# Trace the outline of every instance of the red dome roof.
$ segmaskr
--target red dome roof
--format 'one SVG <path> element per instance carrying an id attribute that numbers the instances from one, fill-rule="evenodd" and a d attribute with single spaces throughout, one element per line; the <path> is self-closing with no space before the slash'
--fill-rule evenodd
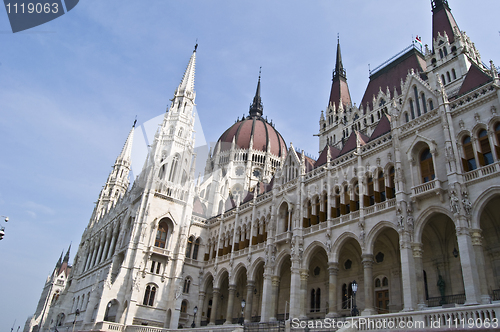
<path id="1" fill-rule="evenodd" d="M 224 132 L 219 139 L 215 149 L 216 152 L 220 144 L 220 152 L 230 149 L 234 137 L 235 139 L 236 148 L 243 149 L 249 149 L 251 139 L 253 136 L 253 149 L 265 152 L 269 152 L 279 157 L 286 155 L 287 149 L 285 142 L 280 133 L 270 124 L 261 117 L 259 116 L 255 116 L 251 117 L 248 117 L 237 122 Z M 270 143 L 270 151 L 267 151 L 269 141 Z"/>

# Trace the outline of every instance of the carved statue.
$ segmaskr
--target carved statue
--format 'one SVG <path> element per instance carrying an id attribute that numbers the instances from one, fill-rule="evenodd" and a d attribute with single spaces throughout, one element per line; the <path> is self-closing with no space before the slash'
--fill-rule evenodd
<path id="1" fill-rule="evenodd" d="M 331 235 L 329 231 L 326 234 L 327 238 L 326 242 L 326 246 L 327 252 L 331 252 L 332 246 L 331 239 Z"/>
<path id="2" fill-rule="evenodd" d="M 456 194 L 455 190 L 451 190 L 450 195 L 450 211 L 455 214 L 459 213 L 459 208 L 460 210 L 459 204 L 459 200 Z"/>
<path id="3" fill-rule="evenodd" d="M 472 207 L 472 205 L 468 197 L 468 194 L 465 190 L 462 194 L 462 204 L 465 211 L 465 213 L 468 217 L 471 213 Z"/>

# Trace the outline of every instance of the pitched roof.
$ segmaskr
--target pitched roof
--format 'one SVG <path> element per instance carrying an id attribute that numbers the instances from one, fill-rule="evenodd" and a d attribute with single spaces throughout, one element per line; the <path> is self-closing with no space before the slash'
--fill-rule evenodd
<path id="1" fill-rule="evenodd" d="M 313 159 L 305 155 L 304 156 L 306 169 L 306 173 L 310 171 L 315 168 L 314 165 L 316 161 Z M 300 160 L 302 159 L 302 153 L 296 151 L 297 155 Z"/>
<path id="2" fill-rule="evenodd" d="M 315 163 L 314 167 L 316 168 L 326 163 L 327 163 L 327 154 L 328 154 L 327 150 L 329 147 L 330 151 L 330 154 L 332 159 L 334 159 L 338 156 L 339 156 L 341 151 L 338 149 L 332 146 L 325 146 L 325 148 L 323 150 Z"/>
<path id="3" fill-rule="evenodd" d="M 492 78 L 484 72 L 477 66 L 473 63 L 472 63 L 459 91 L 457 95 L 461 95 L 466 93 L 492 80 Z"/>
<path id="4" fill-rule="evenodd" d="M 197 215 L 198 216 L 205 217 L 206 213 L 206 209 L 205 207 L 198 196 L 197 195 L 194 199 L 193 206 L 193 214 Z"/>
<path id="5" fill-rule="evenodd" d="M 356 149 L 357 145 L 357 136 L 355 131 L 352 131 L 346 142 L 343 147 L 340 153 L 340 155 L 342 155 L 352 150 Z M 365 145 L 369 140 L 369 137 L 360 132 L 358 132 L 358 134 L 361 140 L 361 145 Z"/>
<path id="6" fill-rule="evenodd" d="M 371 136 L 370 137 L 370 141 L 371 141 L 391 131 L 390 119 L 388 117 L 385 113 L 383 113 L 381 118 Z"/>
<path id="7" fill-rule="evenodd" d="M 414 47 L 412 46 L 405 53 L 390 62 L 382 68 L 371 74 L 369 82 L 364 94 L 361 104 L 364 108 L 364 113 L 366 113 L 367 105 L 373 110 L 373 96 L 377 96 L 381 88 L 384 92 L 388 86 L 393 99 L 394 88 L 396 88 L 398 94 L 401 94 L 401 81 L 406 78 L 411 69 L 421 73 L 426 70 L 426 63 L 423 54 Z"/>

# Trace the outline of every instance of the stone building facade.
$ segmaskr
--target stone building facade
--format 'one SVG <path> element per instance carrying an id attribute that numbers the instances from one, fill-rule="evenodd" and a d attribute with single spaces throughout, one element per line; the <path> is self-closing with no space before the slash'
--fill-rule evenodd
<path id="1" fill-rule="evenodd" d="M 319 120 L 319 158 L 315 160 L 287 145 L 275 127 L 264 118 L 260 94 L 260 78 L 248 116 L 238 120 L 220 138 L 207 160 L 203 182 L 194 184 L 194 81 L 196 48 L 153 143 L 142 171 L 129 190 L 130 150 L 134 133 L 133 127 L 101 193 L 93 215 L 82 237 L 67 286 L 50 310 L 51 317 L 66 316 L 62 325 L 71 326 L 75 318 L 78 330 L 105 329 L 105 321 L 121 326 L 146 325 L 150 327 L 172 328 L 244 322 L 265 322 L 295 318 L 320 318 L 352 315 L 353 281 L 357 283 L 356 304 L 362 315 L 379 315 L 427 310 L 445 305 L 481 307 L 500 299 L 500 147 L 500 80 L 494 64 L 485 65 L 471 40 L 457 25 L 446 0 L 433 0 L 433 43 L 422 48 L 415 43 L 372 72 L 361 105 L 352 104 L 339 44 L 329 101 Z M 56 320 L 47 320 L 43 328 L 54 328 Z"/>

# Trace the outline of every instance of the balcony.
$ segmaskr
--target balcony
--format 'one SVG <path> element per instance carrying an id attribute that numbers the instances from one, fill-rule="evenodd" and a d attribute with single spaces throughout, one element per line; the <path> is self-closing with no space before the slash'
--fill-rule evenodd
<path id="1" fill-rule="evenodd" d="M 485 166 L 484 166 L 464 174 L 465 180 L 468 185 L 479 182 L 487 180 L 500 175 L 500 162 L 498 162 Z"/>
<path id="2" fill-rule="evenodd" d="M 412 201 L 418 204 L 418 200 L 422 199 L 426 197 L 435 196 L 439 196 L 441 201 L 443 202 L 443 189 L 441 183 L 438 179 L 434 179 L 434 180 L 415 186 L 411 188 L 412 194 Z"/>
<path id="3" fill-rule="evenodd" d="M 170 258 L 171 254 L 171 253 L 169 250 L 162 248 L 154 246 L 151 246 L 149 249 L 149 251 L 155 254 L 157 254 L 165 257 Z"/>

